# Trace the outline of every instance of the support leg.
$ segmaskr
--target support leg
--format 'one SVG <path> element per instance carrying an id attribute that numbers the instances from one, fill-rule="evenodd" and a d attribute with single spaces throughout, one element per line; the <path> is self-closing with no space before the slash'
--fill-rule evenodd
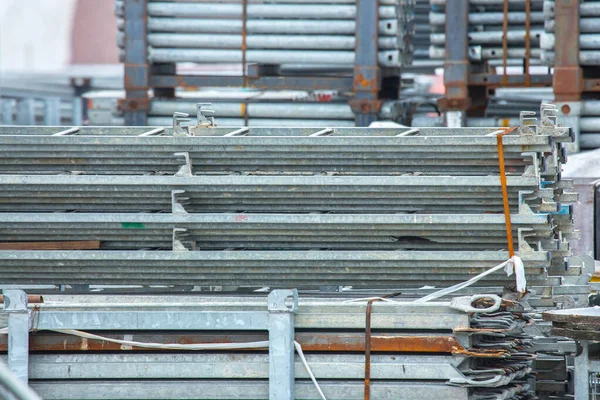
<path id="1" fill-rule="evenodd" d="M 269 323 L 269 400 L 295 400 L 294 390 L 295 374 L 294 367 L 294 314 L 298 308 L 298 297 L 296 289 L 292 290 L 275 290 L 269 294 L 268 299 Z"/>
<path id="2" fill-rule="evenodd" d="M 25 383 L 28 383 L 28 366 L 29 344 L 29 315 L 27 309 L 27 295 L 23 290 L 13 289 L 4 289 L 3 292 L 5 298 L 4 307 L 4 311 L 8 313 L 8 367 L 17 377 Z"/>

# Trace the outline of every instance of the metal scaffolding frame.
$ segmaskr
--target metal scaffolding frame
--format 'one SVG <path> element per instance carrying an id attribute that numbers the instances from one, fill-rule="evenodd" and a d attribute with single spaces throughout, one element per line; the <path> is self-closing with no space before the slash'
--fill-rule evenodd
<path id="1" fill-rule="evenodd" d="M 379 8 L 380 0 L 357 0 L 355 5 L 333 6 L 332 18 L 338 18 L 343 9 L 355 9 L 350 20 L 341 20 L 337 23 L 353 22 L 352 30 L 355 34 L 353 52 L 347 52 L 354 61 L 348 65 L 354 69 L 349 74 L 302 76 L 293 75 L 285 76 L 279 74 L 277 65 L 260 65 L 247 62 L 247 52 L 250 56 L 252 49 L 247 49 L 254 38 L 246 35 L 256 27 L 248 22 L 261 21 L 248 19 L 248 8 L 258 6 L 254 4 L 248 5 L 242 0 L 242 26 L 235 29 L 241 30 L 243 76 L 210 76 L 178 74 L 172 60 L 177 60 L 172 53 L 156 61 L 163 48 L 148 54 L 148 46 L 158 38 L 148 35 L 147 25 L 153 26 L 148 11 L 150 5 L 154 8 L 165 6 L 160 3 L 150 3 L 146 0 L 139 1 L 126 0 L 117 3 L 117 12 L 123 14 L 123 34 L 121 38 L 124 50 L 123 54 L 125 69 L 124 85 L 127 97 L 118 104 L 124 113 L 126 125 L 147 126 L 151 100 L 148 96 L 148 90 L 153 88 L 155 97 L 175 98 L 175 87 L 197 88 L 202 87 L 244 87 L 275 90 L 335 90 L 354 93 L 349 103 L 354 114 L 356 126 L 366 126 L 376 119 L 382 103 L 379 95 L 384 77 L 380 67 L 381 63 L 399 57 L 395 55 L 380 54 L 378 40 L 380 10 L 395 11 L 406 5 L 385 1 Z M 192 20 L 179 27 L 184 20 L 174 19 L 171 24 L 175 30 L 188 29 L 197 30 Z M 398 21 L 393 19 L 386 19 L 382 29 L 393 30 Z M 241 4 L 220 5 L 235 18 L 239 10 L 228 10 Z M 312 8 L 311 15 L 319 15 L 319 5 L 303 5 L 304 9 Z M 399 75 L 398 68 L 386 68 L 385 73 Z M 396 47 L 402 38 L 389 37 Z M 392 14 L 384 12 L 382 18 L 389 18 Z M 311 38 L 310 43 L 322 43 Z M 206 60 L 201 54 L 194 50 L 195 54 Z M 279 6 L 265 5 L 264 9 Z M 218 31 L 226 28 L 215 26 Z M 220 22 L 208 20 L 214 25 Z M 283 5 L 284 11 L 291 7 Z M 402 19 L 402 23 L 411 23 Z"/>

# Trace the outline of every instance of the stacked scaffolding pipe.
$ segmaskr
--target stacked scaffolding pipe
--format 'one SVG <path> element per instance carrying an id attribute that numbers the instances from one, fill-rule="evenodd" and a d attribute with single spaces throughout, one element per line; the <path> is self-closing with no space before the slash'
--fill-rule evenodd
<path id="1" fill-rule="evenodd" d="M 578 200 L 561 174 L 565 146 L 573 140 L 572 130 L 556 125 L 556 108 L 543 104 L 539 122 L 524 112 L 515 129 L 481 128 L 221 128 L 213 126 L 200 111 L 198 125 L 183 122 L 180 113 L 174 116 L 171 127 L 9 127 L 0 129 L 0 269 L 2 284 L 28 285 L 33 284 L 148 287 L 241 290 L 284 288 L 313 289 L 344 286 L 351 297 L 401 290 L 405 298 L 374 304 L 371 319 L 372 396 L 393 399 L 421 397 L 474 400 L 529 398 L 533 391 L 532 363 L 536 342 L 522 330 L 527 321 L 519 306 L 503 300 L 499 311 L 473 313 L 473 307 L 488 307 L 491 293 L 520 299 L 513 277 L 500 268 L 472 285 L 471 293 L 487 293 L 488 299 L 455 299 L 450 303 L 408 303 L 404 301 L 465 281 L 509 260 L 497 134 L 502 135 L 512 244 L 524 264 L 531 305 L 552 307 L 567 294 L 577 301 L 585 298 L 590 262 L 571 256 L 569 240 L 577 238 L 570 205 Z M 32 347 L 45 354 L 31 358 L 32 386 L 48 399 L 116 399 L 133 392 L 137 398 L 178 400 L 192 397 L 268 398 L 269 356 L 262 350 L 197 353 L 167 352 L 87 339 L 54 334 L 32 338 Z M 36 329 L 77 329 L 159 343 L 202 343 L 263 341 L 265 337 L 253 324 L 263 321 L 264 299 L 258 295 L 246 297 L 202 296 L 161 297 L 53 296 L 30 314 Z M 296 337 L 328 398 L 363 398 L 364 393 L 365 303 L 325 298 L 306 298 L 295 317 Z M 303 398 L 319 398 L 296 359 L 296 390 Z M 196 333 L 205 328 L 206 314 L 219 313 L 218 332 Z M 165 333 L 154 335 L 144 331 L 158 329 Z"/>
<path id="2" fill-rule="evenodd" d="M 38 332 L 31 336 L 32 345 L 45 353 L 30 356 L 30 384 L 45 399 L 104 399 L 127 398 L 127 393 L 134 393 L 137 398 L 170 400 L 216 398 L 268 399 L 269 355 L 262 349 L 200 352 L 147 349 L 61 333 L 44 331 L 50 329 L 100 330 L 103 337 L 120 340 L 150 341 L 159 344 L 200 342 L 210 344 L 225 343 L 266 342 L 267 299 L 262 295 L 229 297 L 196 294 L 192 296 L 135 296 L 46 296 L 44 303 L 37 307 L 37 316 L 31 315 Z M 451 400 L 475 400 L 492 395 L 497 399 L 512 399 L 529 396 L 532 392 L 532 337 L 523 331 L 529 320 L 521 307 L 510 301 L 502 301 L 494 307 L 494 298 L 459 298 L 451 302 L 432 302 L 417 304 L 405 301 L 380 302 L 372 306 L 369 359 L 365 354 L 365 301 L 344 302 L 338 297 L 324 298 L 301 296 L 294 320 L 295 339 L 303 349 L 307 361 L 327 399 L 364 399 L 364 365 L 370 365 L 372 381 L 369 390 L 372 396 L 383 399 L 412 399 L 416 395 L 424 399 L 435 399 L 442 395 Z M 299 358 L 291 359 L 297 395 L 307 399 L 321 399 Z M 215 317 L 228 332 L 199 332 Z M 471 303 L 483 312 L 470 315 L 464 306 Z M 53 348 L 52 337 L 64 344 Z M 83 339 L 88 344 L 77 346 Z"/>
<path id="3" fill-rule="evenodd" d="M 529 30 L 524 29 L 527 17 L 524 11 L 525 1 L 509 1 L 509 10 L 506 21 L 508 21 L 506 39 L 508 46 L 505 53 L 503 46 L 504 39 L 503 28 L 504 14 L 503 1 L 469 1 L 470 9 L 468 18 L 469 28 L 468 38 L 469 48 L 468 54 L 471 61 L 479 62 L 488 61 L 496 66 L 506 58 L 508 66 L 519 60 L 529 59 L 530 64 L 536 64 L 541 56 L 539 47 L 540 39 L 544 29 L 543 0 L 532 0 L 530 7 L 529 20 L 530 26 Z M 443 60 L 445 55 L 445 35 L 444 31 L 445 21 L 445 0 L 431 0 L 432 11 L 429 16 L 429 21 L 432 26 L 431 45 L 429 52 L 430 58 Z M 529 36 L 530 49 L 525 45 L 527 36 Z"/>
<path id="4" fill-rule="evenodd" d="M 598 23 L 600 19 L 600 3 L 592 1 L 581 1 L 579 7 L 580 18 L 579 23 L 579 63 L 582 67 L 590 69 L 600 65 L 600 39 Z M 579 144 L 581 149 L 592 149 L 600 147 L 600 131 L 598 127 L 600 111 L 600 101 L 584 95 L 579 104 L 580 109 L 578 113 L 579 129 Z M 548 66 L 554 66 L 556 35 L 555 37 L 554 1 L 546 1 L 544 3 L 545 32 L 542 36 L 540 46 L 542 50 L 541 60 Z"/>
<path id="5" fill-rule="evenodd" d="M 580 65 L 585 66 L 596 66 L 600 65 L 600 41 L 597 23 L 600 16 L 600 3 L 592 1 L 586 1 L 580 3 L 580 12 L 579 61 Z M 542 50 L 541 59 L 543 63 L 550 66 L 554 65 L 555 32 L 554 7 L 554 1 L 546 0 L 544 2 L 545 31 L 541 38 L 540 47 Z"/>
<path id="6" fill-rule="evenodd" d="M 356 4 L 262 4 L 248 3 L 246 13 L 246 37 L 242 36 L 244 10 L 242 4 L 171 2 L 149 2 L 147 8 L 147 31 L 148 57 L 150 62 L 240 63 L 242 59 L 242 44 L 246 45 L 245 56 L 246 62 L 265 64 L 297 63 L 314 65 L 329 64 L 352 65 L 355 61 Z M 410 64 L 412 57 L 412 38 L 414 26 L 412 2 L 403 0 L 381 2 L 379 9 L 379 61 L 381 66 L 392 68 Z M 116 10 L 120 28 L 124 27 L 124 7 L 122 1 L 116 1 Z M 121 32 L 117 40 L 119 47 L 124 49 L 124 38 Z"/>

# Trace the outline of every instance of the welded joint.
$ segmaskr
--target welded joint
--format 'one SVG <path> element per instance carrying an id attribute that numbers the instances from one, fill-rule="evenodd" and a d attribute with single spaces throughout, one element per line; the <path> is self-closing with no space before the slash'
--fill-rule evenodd
<path id="1" fill-rule="evenodd" d="M 462 311 L 468 313 L 488 313 L 497 311 L 500 307 L 502 302 L 502 298 L 496 295 L 490 294 L 475 294 L 477 295 L 455 297 L 451 300 L 450 304 L 450 308 L 455 310 Z M 486 308 L 477 308 L 473 306 L 474 302 L 481 299 L 488 299 L 493 301 L 493 305 Z"/>
<path id="2" fill-rule="evenodd" d="M 193 176 L 192 169 L 192 164 L 189 152 L 177 152 L 179 153 L 174 153 L 175 158 L 183 158 L 184 164 L 180 168 L 175 174 L 174 176 L 177 177 L 189 177 Z"/>
<path id="3" fill-rule="evenodd" d="M 268 310 L 270 313 L 273 312 L 296 313 L 298 310 L 298 293 L 297 289 L 280 289 L 271 291 L 268 296 Z"/>
<path id="4" fill-rule="evenodd" d="M 3 289 L 2 291 L 4 298 L 3 311 L 9 313 L 15 312 L 20 313 L 27 312 L 27 295 L 24 290 L 18 289 Z"/>
<path id="5" fill-rule="evenodd" d="M 186 214 L 188 213 L 185 209 L 184 205 L 181 203 L 189 201 L 189 197 L 182 197 L 187 192 L 184 190 L 171 190 L 171 206 L 173 214 Z"/>

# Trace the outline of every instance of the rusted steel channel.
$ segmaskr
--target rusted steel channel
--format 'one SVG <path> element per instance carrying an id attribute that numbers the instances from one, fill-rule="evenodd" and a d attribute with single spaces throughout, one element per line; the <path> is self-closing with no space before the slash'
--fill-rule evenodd
<path id="1" fill-rule="evenodd" d="M 478 351 L 472 352 L 464 348 L 452 334 L 426 335 L 410 335 L 377 333 L 371 336 L 371 352 L 433 353 L 490 356 L 498 354 Z M 190 333 L 183 334 L 175 332 L 137 333 L 100 333 L 103 337 L 149 343 L 187 344 L 200 343 L 234 343 L 262 341 L 269 339 L 267 333 L 230 334 Z M 90 351 L 149 351 L 144 348 L 134 347 L 98 340 L 87 339 L 75 336 L 53 332 L 32 332 L 30 336 L 30 352 L 67 352 Z M 300 343 L 304 351 L 311 352 L 365 352 L 365 336 L 363 332 L 336 333 L 316 333 L 300 332 L 295 335 L 296 340 Z M 3 334 L 0 338 L 0 352 L 7 352 L 8 346 L 7 336 Z"/>

